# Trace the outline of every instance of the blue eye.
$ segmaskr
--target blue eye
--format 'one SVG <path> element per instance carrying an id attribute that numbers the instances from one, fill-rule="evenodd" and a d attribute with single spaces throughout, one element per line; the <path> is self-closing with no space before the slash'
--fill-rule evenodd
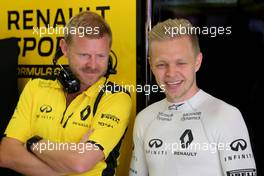
<path id="1" fill-rule="evenodd" d="M 100 54 L 97 56 L 100 58 L 104 58 L 108 56 L 101 54 Z"/>
<path id="2" fill-rule="evenodd" d="M 157 64 L 156 67 L 161 68 L 166 66 L 166 64 Z"/>
<path id="3" fill-rule="evenodd" d="M 89 54 L 79 54 L 79 56 L 84 57 L 85 57 Z"/>

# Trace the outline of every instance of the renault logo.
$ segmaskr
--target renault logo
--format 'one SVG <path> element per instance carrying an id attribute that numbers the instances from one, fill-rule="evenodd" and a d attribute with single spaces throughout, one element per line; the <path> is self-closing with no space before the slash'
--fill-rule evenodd
<path id="1" fill-rule="evenodd" d="M 192 132 L 190 129 L 186 129 L 182 135 L 181 135 L 180 139 L 182 148 L 188 148 L 188 147 L 191 143 L 193 141 L 193 137 Z"/>
<path id="2" fill-rule="evenodd" d="M 43 112 L 48 113 L 52 111 L 52 107 L 48 105 L 43 105 L 40 107 L 40 111 Z"/>
<path id="3" fill-rule="evenodd" d="M 158 148 L 162 146 L 163 142 L 161 139 L 151 139 L 149 142 L 149 147 L 153 148 L 152 147 Z"/>
<path id="4" fill-rule="evenodd" d="M 242 150 L 242 151 L 246 149 L 247 148 L 247 144 L 245 140 L 243 139 L 238 139 L 234 141 L 230 144 L 230 146 L 233 151 L 237 151 Z"/>
<path id="5" fill-rule="evenodd" d="M 83 109 L 80 113 L 80 116 L 81 120 L 85 121 L 87 119 L 90 114 L 91 110 L 90 111 L 90 106 L 89 105 Z"/>

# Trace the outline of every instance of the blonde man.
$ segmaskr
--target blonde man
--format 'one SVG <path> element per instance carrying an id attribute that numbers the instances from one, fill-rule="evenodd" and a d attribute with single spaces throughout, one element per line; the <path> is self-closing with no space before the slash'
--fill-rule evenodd
<path id="1" fill-rule="evenodd" d="M 197 36 L 195 34 L 195 29 L 188 20 L 182 19 L 169 19 L 154 26 L 149 35 L 149 44 L 150 58 L 149 62 L 156 79 L 157 83 L 165 89 L 166 98 L 151 105 L 138 114 L 135 123 L 133 135 L 134 146 L 133 155 L 131 162 L 130 176 L 191 176 L 198 175 L 205 176 L 256 175 L 256 169 L 247 129 L 242 116 L 238 109 L 210 95 L 197 87 L 196 80 L 196 73 L 200 68 L 202 61 L 202 54 L 200 50 Z"/>
<path id="2" fill-rule="evenodd" d="M 61 40 L 60 45 L 62 51 L 68 59 L 69 65 L 69 70 L 63 69 L 56 80 L 48 80 L 38 79 L 32 80 L 25 86 L 13 116 L 5 132 L 6 136 L 2 140 L 0 147 L 0 166 L 10 168 L 26 175 L 48 176 L 57 175 L 110 176 L 114 175 L 122 139 L 128 124 L 131 107 L 131 99 L 127 92 L 123 91 L 118 92 L 109 90 L 105 93 L 105 86 L 109 87 L 114 84 L 107 81 L 108 74 L 114 71 L 109 71 L 111 64 L 108 57 L 111 49 L 112 39 L 111 29 L 101 16 L 92 12 L 82 12 L 71 19 L 66 26 L 64 39 Z"/>

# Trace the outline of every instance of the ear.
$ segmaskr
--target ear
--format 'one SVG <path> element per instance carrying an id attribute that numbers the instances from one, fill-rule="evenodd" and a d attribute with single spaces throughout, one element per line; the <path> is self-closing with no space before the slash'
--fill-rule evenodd
<path id="1" fill-rule="evenodd" d="M 69 48 L 65 40 L 63 39 L 61 39 L 60 42 L 60 47 L 63 53 L 67 58 L 68 56 L 68 52 Z"/>
<path id="2" fill-rule="evenodd" d="M 200 69 L 203 57 L 203 56 L 201 52 L 199 52 L 196 57 L 195 66 L 195 72 L 196 72 Z"/>
<path id="3" fill-rule="evenodd" d="M 148 48 L 149 46 L 148 51 L 148 55 L 147 59 L 149 63 L 151 71 L 153 72 L 155 68 L 153 63 L 154 59 L 153 55 L 154 47 L 154 46 L 157 47 L 157 41 L 153 41 L 149 44 Z"/>
<path id="4" fill-rule="evenodd" d="M 151 63 L 150 56 L 148 56 L 147 59 L 149 63 L 150 67 L 151 65 Z"/>
<path id="5" fill-rule="evenodd" d="M 153 70 L 153 68 L 152 61 L 150 56 L 148 56 L 147 60 L 148 60 L 151 70 Z"/>

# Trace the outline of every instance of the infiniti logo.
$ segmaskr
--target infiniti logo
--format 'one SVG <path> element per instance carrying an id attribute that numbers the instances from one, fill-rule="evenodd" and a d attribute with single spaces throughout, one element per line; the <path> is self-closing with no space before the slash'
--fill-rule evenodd
<path id="1" fill-rule="evenodd" d="M 242 169 L 227 171 L 226 174 L 227 172 L 227 176 L 239 176 L 237 175 L 241 176 L 239 175 L 252 176 L 256 176 L 257 174 L 256 169 L 251 168 L 249 169 Z"/>
<path id="2" fill-rule="evenodd" d="M 242 151 L 246 149 L 247 148 L 247 144 L 245 140 L 243 139 L 238 139 L 234 141 L 230 144 L 230 146 L 233 151 L 237 151 L 242 150 Z"/>
<path id="3" fill-rule="evenodd" d="M 48 105 L 43 105 L 40 107 L 40 111 L 43 112 L 48 113 L 52 111 L 52 107 Z"/>
<path id="4" fill-rule="evenodd" d="M 163 142 L 161 139 L 151 139 L 149 142 L 149 147 L 154 148 L 152 147 L 158 148 L 162 146 Z"/>
<path id="5" fill-rule="evenodd" d="M 191 143 L 193 141 L 193 137 L 192 132 L 190 129 L 186 129 L 182 135 L 181 135 L 180 139 L 182 148 L 188 148 L 188 147 Z"/>

